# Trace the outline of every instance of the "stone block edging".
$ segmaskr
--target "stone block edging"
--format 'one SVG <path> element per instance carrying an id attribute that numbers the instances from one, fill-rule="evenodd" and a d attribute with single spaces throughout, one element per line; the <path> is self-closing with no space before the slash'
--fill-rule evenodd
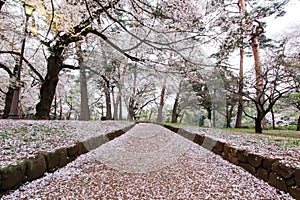
<path id="1" fill-rule="evenodd" d="M 211 151 L 232 163 L 243 168 L 253 175 L 263 180 L 272 186 L 276 188 L 289 194 L 297 200 L 300 200 L 300 168 L 291 166 L 282 162 L 279 158 L 272 158 L 265 156 L 259 155 L 249 151 L 235 147 L 229 144 L 204 135 L 192 133 L 180 128 L 169 125 L 162 124 L 164 127 L 178 134 Z"/>
<path id="2" fill-rule="evenodd" d="M 21 160 L 18 160 L 16 164 L 12 164 L 0 169 L 0 197 L 6 192 L 10 190 L 19 188 L 23 183 L 37 179 L 43 176 L 47 172 L 53 172 L 60 168 L 64 167 L 70 162 L 74 160 L 79 156 L 88 152 L 100 146 L 105 143 L 114 139 L 120 136 L 125 133 L 136 124 L 133 124 L 122 129 L 118 130 L 102 135 L 95 137 L 90 138 L 84 141 L 78 142 L 72 146 L 65 147 L 57 149 L 51 152 L 38 152 L 34 157 Z"/>

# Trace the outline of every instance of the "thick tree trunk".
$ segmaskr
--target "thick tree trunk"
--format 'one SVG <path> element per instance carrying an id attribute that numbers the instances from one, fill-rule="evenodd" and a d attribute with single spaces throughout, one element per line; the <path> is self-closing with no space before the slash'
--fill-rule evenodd
<path id="1" fill-rule="evenodd" d="M 15 90 L 11 87 L 10 86 L 6 94 L 5 99 L 5 103 L 4 112 L 2 118 L 3 119 L 7 119 L 9 117 L 10 109 L 12 101 L 14 91 Z"/>
<path id="2" fill-rule="evenodd" d="M 261 121 L 263 120 L 256 118 L 255 121 L 255 133 L 262 133 L 262 126 Z"/>
<path id="3" fill-rule="evenodd" d="M 80 115 L 79 120 L 86 121 L 87 121 L 90 119 L 90 115 L 88 101 L 87 82 L 87 80 L 85 68 L 83 61 L 83 54 L 81 46 L 81 44 L 80 42 L 76 44 L 76 51 L 78 59 L 78 63 L 80 67 L 80 90 L 81 94 L 80 111 Z"/>
<path id="4" fill-rule="evenodd" d="M 242 112 L 243 107 L 241 101 L 239 101 L 238 105 L 238 109 L 236 119 L 235 128 L 242 128 L 242 118 L 243 110 Z"/>
<path id="5" fill-rule="evenodd" d="M 49 116 L 53 99 L 56 91 L 56 87 L 58 83 L 59 80 L 58 75 L 62 68 L 62 64 L 61 53 L 58 53 L 58 54 L 50 56 L 47 61 L 47 73 L 45 77 L 45 79 L 40 90 L 40 100 L 38 104 L 36 106 L 36 112 L 35 116 L 39 119 L 49 119 Z"/>
<path id="6" fill-rule="evenodd" d="M 263 129 L 263 125 L 262 123 L 266 113 L 262 112 L 258 110 L 257 111 L 255 121 L 255 133 L 262 133 Z"/>
<path id="7" fill-rule="evenodd" d="M 211 121 L 212 117 L 212 112 L 211 108 L 206 108 L 208 116 L 207 118 Z"/>
<path id="8" fill-rule="evenodd" d="M 116 97 L 116 102 L 114 104 L 114 120 L 118 120 L 120 119 L 121 121 L 122 115 L 122 110 L 121 106 L 122 106 L 121 102 L 122 98 L 121 99 L 122 93 L 122 86 L 120 82 L 120 80 L 117 84 L 118 92 L 117 99 Z"/>
<path id="9" fill-rule="evenodd" d="M 299 114 L 298 120 L 297 127 L 296 131 L 300 131 L 300 116 Z"/>
<path id="10" fill-rule="evenodd" d="M 129 98 L 128 107 L 128 120 L 132 121 L 134 118 L 134 102 L 135 102 L 133 98 L 131 97 Z"/>
<path id="11" fill-rule="evenodd" d="M 106 120 L 111 120 L 112 118 L 111 102 L 111 100 L 110 91 L 108 87 L 106 87 L 105 90 L 106 106 Z"/>
<path id="12" fill-rule="evenodd" d="M 90 115 L 88 101 L 87 83 L 87 81 L 85 69 L 83 65 L 80 65 L 80 84 L 81 96 L 80 113 L 80 120 L 85 121 L 86 121 L 90 120 Z"/>
<path id="13" fill-rule="evenodd" d="M 119 115 L 118 117 L 119 103 L 119 96 L 117 96 L 116 101 L 114 103 L 114 109 L 113 116 L 114 120 L 118 120 Z"/>
<path id="14" fill-rule="evenodd" d="M 229 105 L 227 105 L 226 112 L 226 126 L 227 128 L 231 128 L 232 116 L 233 111 L 234 107 L 235 106 Z"/>

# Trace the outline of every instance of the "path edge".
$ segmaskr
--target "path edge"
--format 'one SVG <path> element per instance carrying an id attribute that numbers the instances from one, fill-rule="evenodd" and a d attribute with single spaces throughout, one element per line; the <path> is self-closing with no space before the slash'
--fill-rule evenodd
<path id="1" fill-rule="evenodd" d="M 16 164 L 11 164 L 7 166 L 0 169 L 0 198 L 5 194 L 11 190 L 15 190 L 27 182 L 35 180 L 43 177 L 46 172 L 52 173 L 61 168 L 65 166 L 69 163 L 73 161 L 78 157 L 91 151 L 94 149 L 99 147 L 105 143 L 110 141 L 124 134 L 136 125 L 134 123 L 121 129 L 116 130 L 105 134 L 94 137 L 89 138 L 83 141 L 77 142 L 73 145 L 60 148 L 56 149 L 52 151 L 37 152 L 34 157 L 18 160 Z"/>

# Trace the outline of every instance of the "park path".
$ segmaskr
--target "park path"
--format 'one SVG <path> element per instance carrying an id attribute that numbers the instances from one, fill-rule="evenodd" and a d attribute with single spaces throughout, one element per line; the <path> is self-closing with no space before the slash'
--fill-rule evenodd
<path id="1" fill-rule="evenodd" d="M 53 173 L 48 174 L 44 177 L 22 186 L 17 190 L 7 195 L 2 197 L 2 199 L 252 199 L 293 199 L 288 194 L 283 194 L 263 181 L 258 179 L 239 167 L 229 163 L 211 152 L 158 125 L 141 123 L 137 125 L 125 134 L 110 142 L 106 143 L 93 151 L 81 156 L 76 160 L 65 167 Z"/>

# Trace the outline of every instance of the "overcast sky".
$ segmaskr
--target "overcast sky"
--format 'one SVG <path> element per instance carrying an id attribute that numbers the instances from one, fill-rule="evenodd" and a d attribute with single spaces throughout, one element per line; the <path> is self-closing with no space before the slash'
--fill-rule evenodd
<path id="1" fill-rule="evenodd" d="M 296 30 L 297 29 L 299 33 L 300 31 L 300 1 L 298 0 L 291 0 L 289 4 L 287 6 L 285 10 L 286 10 L 286 14 L 282 17 L 278 18 L 275 19 L 274 17 L 269 19 L 267 22 L 267 27 L 266 31 L 268 37 L 280 37 L 280 35 L 283 35 L 288 34 L 292 31 Z"/>

